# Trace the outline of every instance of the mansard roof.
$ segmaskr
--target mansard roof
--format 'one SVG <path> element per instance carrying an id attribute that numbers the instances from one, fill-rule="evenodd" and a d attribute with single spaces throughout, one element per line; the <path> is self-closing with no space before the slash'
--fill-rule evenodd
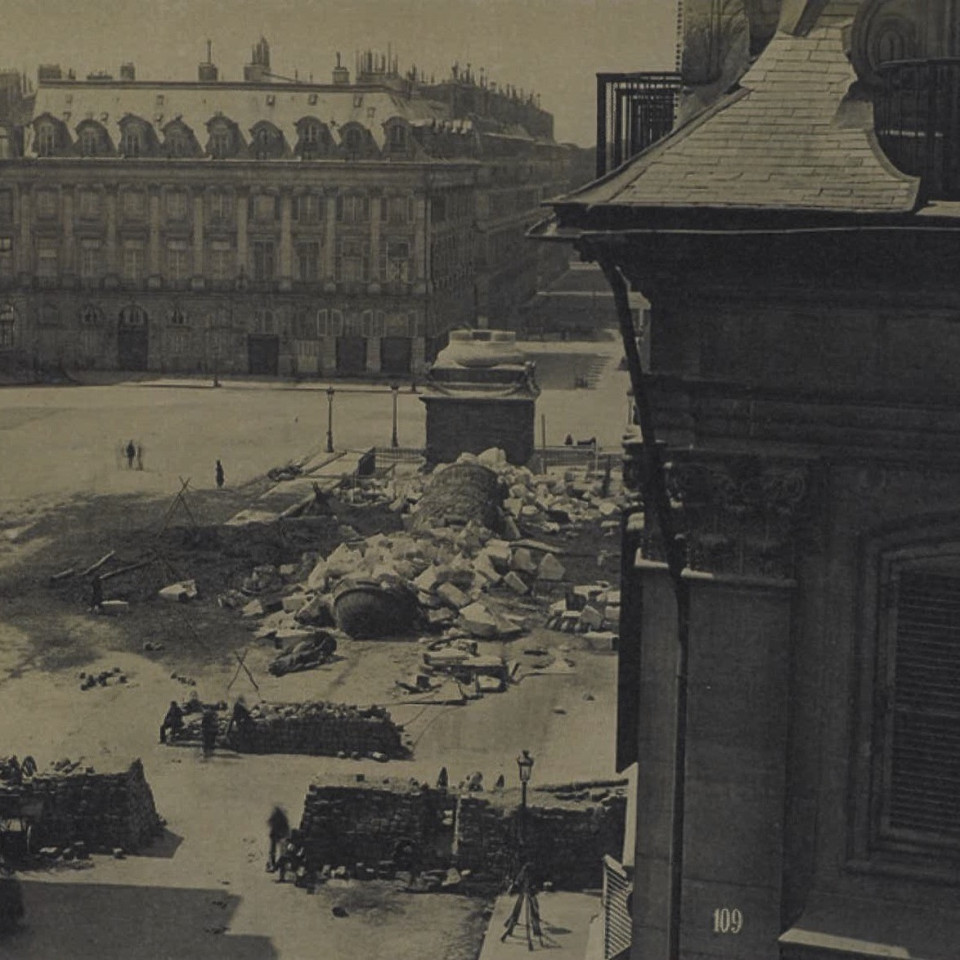
<path id="1" fill-rule="evenodd" d="M 873 111 L 868 94 L 861 91 L 844 42 L 860 5 L 858 0 L 822 0 L 809 30 L 803 33 L 778 32 L 735 90 L 674 132 L 604 178 L 554 203 L 563 222 L 567 213 L 585 227 L 594 213 L 616 211 L 630 222 L 640 222 L 658 210 L 797 211 L 811 213 L 903 214 L 917 207 L 919 180 L 899 172 L 885 157 L 875 138 Z"/>

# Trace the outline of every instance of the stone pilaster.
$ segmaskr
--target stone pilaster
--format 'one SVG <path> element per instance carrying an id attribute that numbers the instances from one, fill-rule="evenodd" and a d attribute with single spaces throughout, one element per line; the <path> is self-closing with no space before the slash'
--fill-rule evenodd
<path id="1" fill-rule="evenodd" d="M 289 190 L 283 190 L 280 195 L 280 232 L 279 255 L 279 285 L 281 290 L 290 290 L 292 286 L 293 268 L 293 255 L 292 222 L 291 212 L 292 198 Z"/>
<path id="2" fill-rule="evenodd" d="M 381 369 L 381 339 L 378 337 L 367 337 L 366 369 L 368 373 L 379 374 Z"/>
<path id="3" fill-rule="evenodd" d="M 159 189 L 152 189 L 149 194 L 149 231 L 147 260 L 148 288 L 159 288 L 164 268 L 162 264 L 161 241 L 161 197 Z"/>
<path id="4" fill-rule="evenodd" d="M 325 199 L 324 241 L 321 254 L 322 258 L 321 272 L 325 287 L 335 289 L 336 224 L 337 200 L 336 194 L 329 193 Z"/>
<path id="5" fill-rule="evenodd" d="M 236 237 L 237 259 L 237 269 L 238 275 L 241 271 L 245 276 L 250 274 L 248 235 L 248 223 L 249 199 L 246 191 L 238 191 L 236 197 Z"/>
<path id="6" fill-rule="evenodd" d="M 205 246 L 204 231 L 204 194 L 199 189 L 193 198 L 192 248 L 193 252 L 193 275 L 192 284 L 194 288 L 202 287 L 204 276 L 204 250 Z"/>

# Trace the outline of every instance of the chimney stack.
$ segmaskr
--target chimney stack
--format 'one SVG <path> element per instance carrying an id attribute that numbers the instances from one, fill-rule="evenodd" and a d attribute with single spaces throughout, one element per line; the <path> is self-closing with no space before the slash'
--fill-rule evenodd
<path id="1" fill-rule="evenodd" d="M 198 78 L 200 82 L 215 82 L 219 79 L 217 66 L 212 61 L 212 42 L 209 38 L 207 41 L 207 56 L 206 61 L 198 64 Z"/>
<path id="2" fill-rule="evenodd" d="M 121 81 L 135 81 L 136 77 L 134 63 L 130 62 L 121 63 L 119 75 Z"/>

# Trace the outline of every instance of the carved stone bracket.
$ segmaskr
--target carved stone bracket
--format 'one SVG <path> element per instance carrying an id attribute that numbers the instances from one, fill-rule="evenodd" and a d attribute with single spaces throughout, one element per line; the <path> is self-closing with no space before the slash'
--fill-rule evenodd
<path id="1" fill-rule="evenodd" d="M 667 487 L 677 519 L 677 527 L 686 541 L 688 567 L 700 571 L 736 575 L 782 578 L 793 578 L 797 548 L 803 535 L 810 492 L 810 471 L 807 464 L 797 461 L 775 461 L 746 456 L 726 456 L 683 452 L 670 454 L 665 465 Z M 656 543 L 650 543 L 651 550 L 657 554 Z"/>

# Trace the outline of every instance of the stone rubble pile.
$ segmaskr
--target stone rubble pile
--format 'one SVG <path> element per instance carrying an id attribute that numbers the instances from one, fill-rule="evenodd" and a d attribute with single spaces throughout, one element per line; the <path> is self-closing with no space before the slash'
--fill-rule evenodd
<path id="1" fill-rule="evenodd" d="M 377 705 L 365 707 L 321 701 L 310 701 L 297 703 L 279 703 L 261 702 L 249 708 L 250 722 L 243 731 L 233 727 L 228 737 L 230 718 L 224 703 L 218 721 L 220 743 L 245 753 L 286 753 L 359 759 L 364 757 L 379 760 L 405 757 L 407 753 L 402 737 L 403 728 L 393 722 L 388 711 Z M 181 741 L 201 741 L 200 718 L 192 718 L 185 725 Z"/>
<path id="2" fill-rule="evenodd" d="M 306 796 L 300 826 L 309 867 L 320 876 L 350 876 L 360 879 L 391 877 L 400 872 L 416 875 L 432 889 L 454 889 L 460 877 L 499 882 L 516 867 L 519 800 L 517 789 L 475 790 L 471 782 L 458 789 L 387 778 L 376 782 L 358 778 L 350 783 L 313 782 Z M 608 784 L 582 790 L 544 792 L 533 791 L 523 826 L 529 853 L 543 879 L 558 887 L 577 889 L 599 885 L 603 854 L 621 856 L 626 802 L 624 784 Z"/>
<path id="3" fill-rule="evenodd" d="M 351 529 L 341 529 L 342 541 L 326 558 L 304 554 L 301 564 L 278 568 L 268 565 L 256 566 L 240 588 L 219 598 L 222 605 L 242 608 L 245 617 L 266 617 L 258 635 L 280 646 L 308 639 L 314 627 L 345 626 L 343 611 L 338 618 L 334 594 L 348 581 L 394 590 L 399 586 L 415 591 L 422 615 L 417 622 L 396 622 L 394 633 L 409 633 L 420 627 L 437 632 L 449 629 L 480 639 L 505 639 L 521 634 L 525 621 L 513 617 L 488 594 L 497 587 L 508 597 L 522 597 L 550 590 L 563 582 L 567 572 L 555 546 L 520 537 L 520 524 L 554 532 L 573 524 L 599 521 L 618 526 L 619 507 L 615 499 L 599 495 L 604 481 L 591 481 L 576 471 L 544 476 L 507 464 L 501 450 L 490 450 L 478 456 L 464 454 L 457 463 L 428 475 L 396 480 L 394 506 L 402 498 L 402 509 L 410 513 L 405 531 L 361 538 Z"/>
<path id="4" fill-rule="evenodd" d="M 586 634 L 594 638 L 601 634 L 613 638 L 619 636 L 620 610 L 620 589 L 611 588 L 605 581 L 592 584 L 575 586 L 568 590 L 564 599 L 551 604 L 549 618 L 545 624 L 547 628 L 567 633 Z"/>
<path id="5" fill-rule="evenodd" d="M 62 760 L 52 765 L 50 772 L 38 773 L 17 785 L 4 785 L 0 790 L 0 800 L 4 805 L 15 802 L 35 813 L 33 828 L 35 836 L 34 845 L 50 848 L 65 848 L 81 842 L 89 852 L 108 852 L 118 850 L 133 852 L 150 843 L 162 830 L 162 821 L 156 811 L 154 799 L 139 759 L 119 772 L 104 773 L 78 762 Z"/>

